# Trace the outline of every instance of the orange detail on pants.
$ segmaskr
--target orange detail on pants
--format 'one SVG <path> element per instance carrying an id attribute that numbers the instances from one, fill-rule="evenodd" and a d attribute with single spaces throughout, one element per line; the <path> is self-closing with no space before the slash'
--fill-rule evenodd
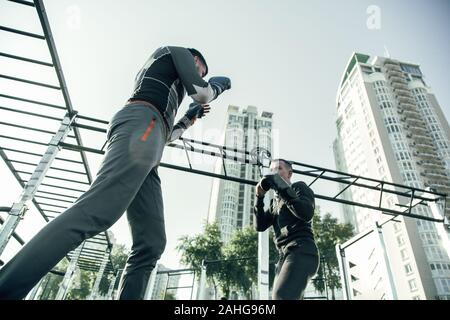
<path id="1" fill-rule="evenodd" d="M 140 139 L 143 143 L 144 142 L 148 139 L 148 137 L 150 134 L 154 126 L 156 120 L 157 119 L 153 118 L 150 123 L 148 127 L 146 129 L 144 133 L 141 137 Z"/>

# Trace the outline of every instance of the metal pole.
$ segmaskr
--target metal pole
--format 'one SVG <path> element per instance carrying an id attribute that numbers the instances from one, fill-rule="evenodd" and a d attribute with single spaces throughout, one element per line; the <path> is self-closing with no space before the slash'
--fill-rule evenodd
<path id="1" fill-rule="evenodd" d="M 107 249 L 104 254 L 100 267 L 90 295 L 90 300 L 95 300 L 95 299 L 98 294 L 100 284 L 102 277 L 103 279 L 104 272 L 106 268 L 109 258 L 109 250 Z"/>
<path id="2" fill-rule="evenodd" d="M 56 295 L 55 300 L 64 300 L 67 294 L 69 288 L 73 280 L 73 276 L 83 247 L 84 245 L 84 241 L 80 246 L 75 249 L 75 253 L 72 258 L 66 271 L 63 279 L 61 283 L 58 291 Z"/>
<path id="3" fill-rule="evenodd" d="M 257 298 L 260 300 L 269 300 L 269 232 L 267 229 L 266 231 L 258 233 L 258 291 L 259 293 Z"/>
<path id="4" fill-rule="evenodd" d="M 335 248 L 336 248 L 336 254 L 338 258 L 339 268 L 341 270 L 340 275 L 341 273 L 341 283 L 344 290 L 343 291 L 343 295 L 345 300 L 351 300 L 351 293 L 349 292 L 350 288 L 348 277 L 348 272 L 347 267 L 348 265 L 346 260 L 345 251 L 346 250 L 341 247 L 341 244 L 337 244 Z"/>
<path id="5" fill-rule="evenodd" d="M 206 299 L 205 295 L 206 287 L 206 280 L 207 274 L 206 276 L 207 267 L 207 263 L 206 265 L 205 260 L 202 261 L 201 273 L 199 282 L 199 286 L 197 296 L 197 300 L 204 300 Z"/>
<path id="6" fill-rule="evenodd" d="M 29 180 L 25 185 L 18 202 L 14 203 L 0 231 L 0 255 L 1 255 L 15 230 L 27 210 L 27 204 L 32 200 L 38 188 L 45 176 L 57 154 L 59 150 L 58 144 L 63 141 L 69 133 L 71 125 L 75 118 L 75 115 L 66 114 L 62 121 L 60 128 L 52 138 L 45 153 L 36 167 Z"/>
<path id="7" fill-rule="evenodd" d="M 378 234 L 379 243 L 382 251 L 388 278 L 389 286 L 390 286 L 391 296 L 393 300 L 398 300 L 398 297 L 393 275 L 391 266 L 389 258 L 387 252 L 382 229 L 382 225 L 380 225 L 377 221 L 376 223 L 376 230 Z"/>
<path id="8" fill-rule="evenodd" d="M 444 223 L 439 223 L 435 225 L 436 229 L 437 232 L 442 242 L 442 246 L 445 251 L 446 251 L 447 255 L 447 256 L 450 260 L 450 235 L 448 230 L 449 223 L 443 212 L 440 208 L 438 203 L 436 202 L 429 202 L 428 205 L 430 208 L 434 218 L 439 219 L 444 219 Z"/>
<path id="9" fill-rule="evenodd" d="M 152 300 L 152 295 L 155 289 L 156 282 L 157 272 L 159 268 L 159 264 L 158 263 L 152 271 L 150 277 L 144 297 L 145 300 Z"/>

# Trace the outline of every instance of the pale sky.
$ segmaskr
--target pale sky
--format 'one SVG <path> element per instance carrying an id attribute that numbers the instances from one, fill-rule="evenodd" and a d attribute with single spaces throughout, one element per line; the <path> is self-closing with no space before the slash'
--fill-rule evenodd
<path id="1" fill-rule="evenodd" d="M 226 110 L 229 104 L 245 107 L 249 105 L 274 113 L 274 129 L 278 137 L 275 141 L 281 157 L 331 169 L 335 168 L 332 147 L 333 140 L 336 136 L 335 121 L 335 99 L 340 79 L 349 58 L 354 51 L 372 55 L 384 55 L 386 47 L 392 58 L 419 64 L 446 116 L 450 118 L 450 93 L 448 89 L 450 46 L 447 35 L 450 28 L 450 3 L 446 1 L 262 1 L 193 1 L 79 1 L 54 0 L 44 1 L 74 109 L 83 115 L 108 120 L 121 108 L 130 95 L 135 75 L 151 53 L 157 48 L 164 45 L 195 47 L 203 53 L 209 65 L 209 76 L 222 75 L 232 78 L 232 88 L 211 104 L 212 112 L 196 124 L 188 134 L 200 140 L 221 144 L 220 135 L 224 127 Z M 160 262 L 171 268 L 180 267 L 175 247 L 180 236 L 200 233 L 208 209 L 212 178 L 160 168 L 162 182 L 168 243 Z M 37 16 L 31 7 L 22 7 L 0 0 L 0 24 L 39 33 Z M 18 199 L 20 188 L 2 161 L 0 165 L 1 189 L 0 206 L 8 206 Z M 17 232 L 27 240 L 41 227 L 43 220 L 35 210 L 31 210 Z M 112 229 L 118 242 L 130 245 L 130 237 L 126 221 L 123 217 Z M 17 45 L 27 57 L 41 56 L 41 51 L 37 48 Z M 21 70 L 25 78 L 43 79 L 39 70 Z M 380 23 L 368 27 L 367 23 L 374 9 L 379 10 Z M 323 211 L 338 212 L 339 206 L 317 200 Z M 101 156 L 89 156 L 92 173 L 96 173 Z M 5 64 L 6 60 L 1 57 L 0 73 L 14 72 L 12 65 Z M 101 140 L 85 138 L 84 145 L 92 147 L 101 147 Z M 183 158 L 173 159 L 173 152 L 166 150 L 164 160 L 183 163 Z M 19 248 L 12 243 L 4 255 L 9 258 Z M 316 193 L 331 195 L 338 190 L 317 188 Z M 15 54 L 11 49 L 0 39 L 1 51 Z M 183 114 L 190 100 L 187 96 L 180 108 L 179 116 Z M 210 170 L 213 165 L 198 163 Z"/>

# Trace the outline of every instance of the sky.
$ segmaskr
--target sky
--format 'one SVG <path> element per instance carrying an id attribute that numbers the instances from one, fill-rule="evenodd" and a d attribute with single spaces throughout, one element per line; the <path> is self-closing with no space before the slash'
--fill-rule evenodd
<path id="1" fill-rule="evenodd" d="M 283 158 L 331 169 L 335 168 L 332 145 L 336 135 L 336 95 L 340 78 L 353 51 L 373 55 L 385 55 L 387 51 L 392 58 L 419 64 L 446 117 L 450 117 L 449 65 L 450 45 L 447 34 L 450 29 L 450 1 L 363 1 L 268 1 L 262 0 L 234 1 L 147 1 L 83 1 L 53 0 L 44 2 L 73 106 L 82 115 L 108 120 L 119 110 L 130 96 L 135 75 L 156 48 L 166 45 L 193 47 L 201 51 L 209 64 L 209 76 L 226 76 L 231 78 L 233 88 L 211 103 L 211 113 L 194 125 L 186 135 L 204 141 L 220 144 L 228 105 L 255 106 L 261 111 L 274 112 L 275 147 Z M 159 172 L 161 176 L 166 220 L 167 246 L 160 262 L 171 268 L 180 268 L 179 255 L 176 251 L 177 239 L 184 235 L 201 233 L 208 209 L 212 178 L 161 168 Z M 0 24 L 40 33 L 36 14 L 31 7 L 22 7 L 0 0 Z M 2 161 L 0 165 L 1 189 L 0 206 L 8 206 L 19 198 L 20 188 Z M 44 223 L 36 210 L 31 209 L 17 231 L 27 241 Z M 23 46 L 13 39 L 8 43 L 0 40 L 1 51 L 13 53 L 15 48 L 26 56 L 46 56 L 36 44 Z M 0 58 L 0 73 L 19 72 L 30 78 L 43 77 L 56 82 L 40 68 L 17 68 Z M 131 240 L 125 216 L 112 227 L 117 242 L 130 246 Z M 163 160 L 172 163 L 184 163 L 179 153 L 166 149 Z M 322 210 L 337 215 L 340 209 L 336 204 L 317 201 Z M 82 139 L 87 147 L 101 147 L 103 136 Z M 94 176 L 102 158 L 89 154 L 89 162 Z M 336 188 L 317 187 L 316 193 L 331 195 L 337 192 Z M 9 259 L 19 247 L 11 243 L 2 259 Z M 212 162 L 198 160 L 196 164 L 206 170 L 212 170 Z M 191 98 L 186 98 L 179 110 L 179 116 L 185 112 Z"/>

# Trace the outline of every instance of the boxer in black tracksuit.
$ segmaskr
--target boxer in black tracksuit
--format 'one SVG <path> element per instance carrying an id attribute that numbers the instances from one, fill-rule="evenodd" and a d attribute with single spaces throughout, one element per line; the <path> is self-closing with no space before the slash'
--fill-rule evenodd
<path id="1" fill-rule="evenodd" d="M 223 77 L 213 77 L 206 83 L 202 78 L 208 73 L 208 67 L 204 58 L 197 50 L 171 46 L 158 48 L 151 56 L 137 75 L 133 94 L 125 106 L 115 115 L 110 123 L 107 134 L 108 144 L 107 151 L 96 178 L 88 190 L 66 211 L 49 223 L 12 258 L 0 271 L 0 299 L 23 299 L 38 281 L 69 252 L 77 247 L 86 239 L 108 229 L 127 211 L 133 242 L 125 271 L 121 280 L 119 299 L 143 299 L 150 274 L 164 250 L 166 242 L 161 187 L 157 170 L 165 144 L 176 139 L 197 119 L 201 117 L 210 110 L 206 104 L 215 99 L 223 92 L 231 87 L 230 79 Z M 180 105 L 186 93 L 194 100 L 185 114 L 175 126 L 174 120 Z"/>
<path id="2" fill-rule="evenodd" d="M 276 275 L 272 295 L 274 300 L 292 300 L 303 299 L 305 289 L 310 279 L 317 273 L 319 264 L 319 254 L 315 242 L 311 224 L 315 209 L 314 192 L 303 182 L 297 182 L 291 185 L 292 167 L 288 161 L 281 159 L 271 161 L 271 169 L 277 176 L 278 180 L 274 179 L 274 175 L 268 175 L 263 177 L 256 187 L 256 196 L 254 210 L 256 221 L 256 230 L 261 232 L 272 226 L 274 230 L 274 241 L 278 249 L 280 257 L 276 267 Z M 275 198 L 271 200 L 269 210 L 264 211 L 264 195 L 269 189 L 273 189 L 275 193 Z"/>

